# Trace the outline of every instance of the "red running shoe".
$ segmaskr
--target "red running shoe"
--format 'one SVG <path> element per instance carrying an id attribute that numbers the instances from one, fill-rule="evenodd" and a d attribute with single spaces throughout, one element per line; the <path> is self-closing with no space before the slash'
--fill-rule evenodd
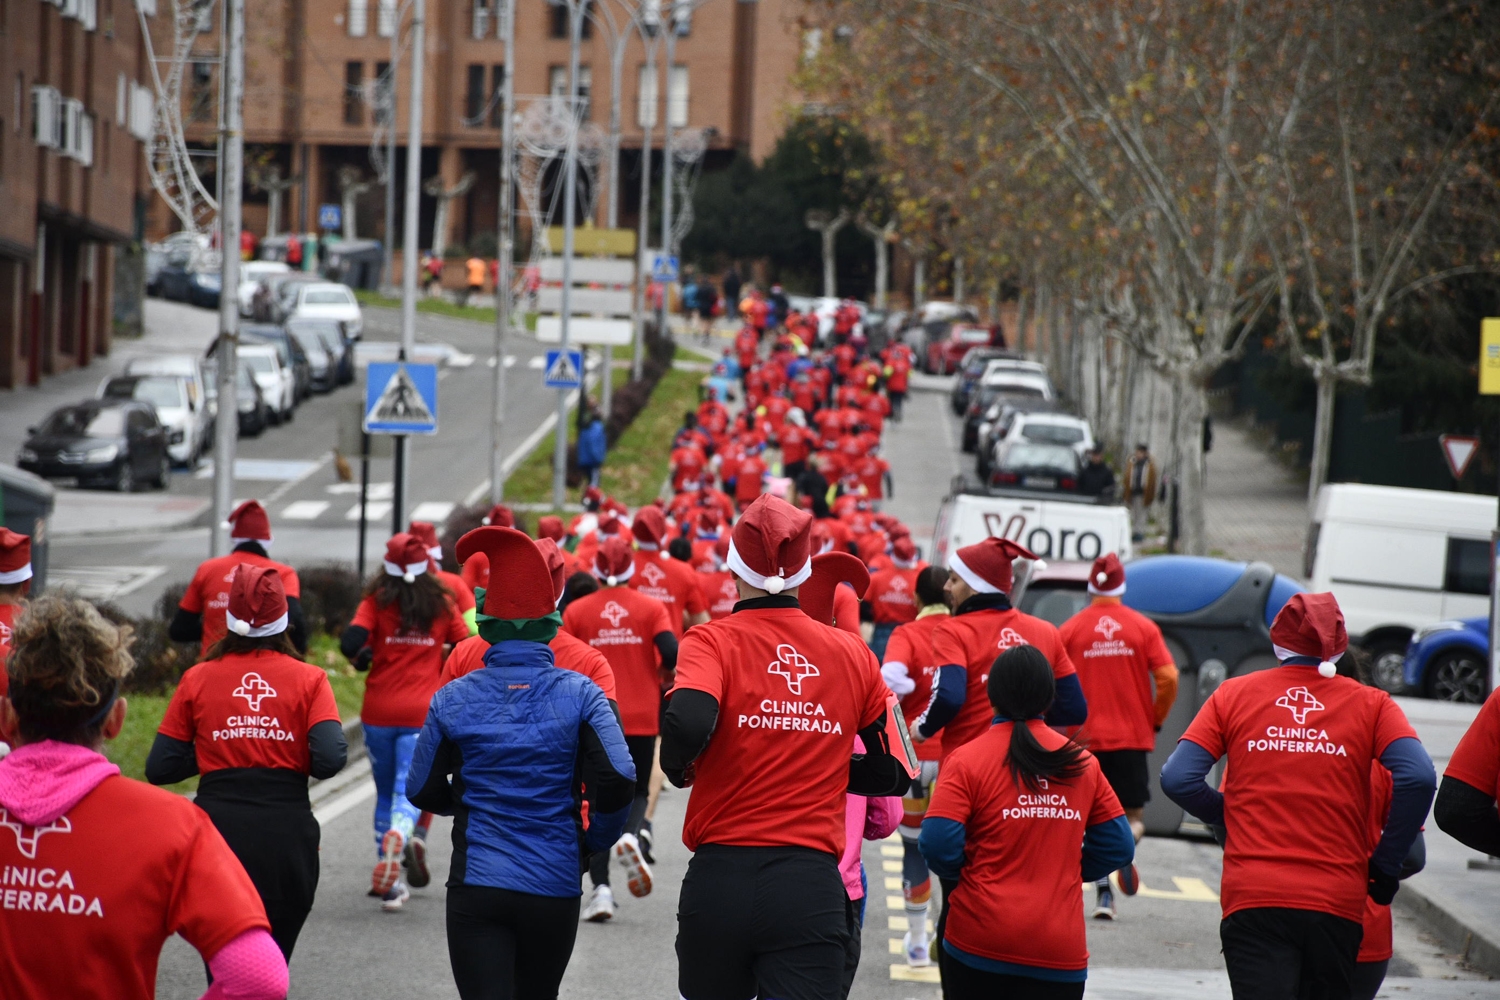
<path id="1" fill-rule="evenodd" d="M 379 895 L 383 897 L 395 886 L 402 872 L 402 858 L 405 842 L 403 834 L 397 829 L 391 828 L 382 836 L 381 855 L 373 870 L 371 895 Z"/>

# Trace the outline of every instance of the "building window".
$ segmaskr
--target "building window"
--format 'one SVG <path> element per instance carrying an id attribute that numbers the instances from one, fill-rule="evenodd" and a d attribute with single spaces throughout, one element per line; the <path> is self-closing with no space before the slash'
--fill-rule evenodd
<path id="1" fill-rule="evenodd" d="M 471 33 L 474 40 L 481 40 L 487 38 L 492 20 L 499 20 L 495 16 L 497 11 L 493 4 L 493 0 L 474 0 L 473 4 Z"/>
<path id="2" fill-rule="evenodd" d="M 492 84 L 491 93 L 494 97 L 494 101 L 489 117 L 489 124 L 493 127 L 500 128 L 503 124 L 504 110 L 503 103 L 500 98 L 505 84 L 505 66 L 501 64 L 492 66 Z"/>
<path id="3" fill-rule="evenodd" d="M 368 31 L 368 0 L 349 0 L 347 19 L 347 29 L 350 37 L 365 37 Z"/>
<path id="4" fill-rule="evenodd" d="M 555 112 L 561 113 L 567 104 L 568 67 L 564 65 L 555 65 L 549 68 L 549 91 Z M 580 65 L 577 92 L 576 114 L 579 120 L 588 120 L 590 111 L 591 81 L 591 68 L 587 65 Z"/>
<path id="5" fill-rule="evenodd" d="M 375 64 L 375 76 L 373 92 L 374 106 L 376 110 L 375 118 L 378 123 L 388 123 L 393 115 L 389 106 L 392 95 L 393 80 L 391 79 L 389 62 L 382 61 Z"/>
<path id="6" fill-rule="evenodd" d="M 389 38 L 395 35 L 397 27 L 398 5 L 398 0 L 378 0 L 378 9 L 377 32 L 380 37 Z"/>
<path id="7" fill-rule="evenodd" d="M 57 89 L 44 85 L 32 86 L 32 105 L 33 137 L 37 145 L 49 148 L 58 148 L 61 144 L 61 98 Z"/>
<path id="8" fill-rule="evenodd" d="M 212 83 L 213 79 L 213 64 L 208 62 L 194 62 L 192 66 L 191 89 L 191 102 L 188 120 L 195 122 L 209 120 L 213 117 L 214 104 Z"/>
<path id="9" fill-rule="evenodd" d="M 693 8 L 689 3 L 673 4 L 672 11 L 672 19 L 675 30 L 678 37 L 688 37 L 691 33 Z"/>
<path id="10" fill-rule="evenodd" d="M 464 126 L 477 127 L 482 124 L 482 117 L 486 109 L 486 96 L 484 87 L 485 77 L 485 66 L 481 64 L 469 64 L 467 68 L 467 81 Z"/>
<path id="11" fill-rule="evenodd" d="M 116 113 L 116 124 L 122 127 L 126 125 L 129 107 L 129 80 L 125 73 L 121 72 L 117 75 Z"/>
<path id="12" fill-rule="evenodd" d="M 687 65 L 678 64 L 671 67 L 668 92 L 668 122 L 670 128 L 682 128 L 687 126 L 689 117 L 689 78 Z"/>
<path id="13" fill-rule="evenodd" d="M 545 0 L 549 5 L 549 34 L 552 39 L 570 39 L 569 28 L 569 8 L 563 0 Z M 580 29 L 580 38 L 585 39 L 591 38 L 593 26 L 586 13 L 588 5 L 586 1 L 582 6 L 585 13 Z"/>
<path id="14" fill-rule="evenodd" d="M 643 63 L 639 68 L 637 98 L 637 124 L 641 129 L 654 128 L 658 121 L 657 105 L 659 98 L 659 69 L 653 65 Z"/>
<path id="15" fill-rule="evenodd" d="M 344 106 L 344 124 L 356 126 L 364 123 L 364 94 L 363 63 L 356 61 L 346 62 L 345 84 L 343 96 Z"/>

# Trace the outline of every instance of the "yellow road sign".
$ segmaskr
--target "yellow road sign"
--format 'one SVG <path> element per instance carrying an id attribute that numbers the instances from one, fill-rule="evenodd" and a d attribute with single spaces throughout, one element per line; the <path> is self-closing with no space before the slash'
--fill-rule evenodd
<path id="1" fill-rule="evenodd" d="M 579 256 L 601 256 L 633 258 L 636 254 L 637 234 L 634 229 L 579 228 L 575 229 L 575 254 Z M 546 229 L 550 253 L 559 254 L 563 251 L 563 228 L 554 226 Z"/>
<path id="2" fill-rule="evenodd" d="M 1481 349 L 1479 363 L 1479 390 L 1481 395 L 1500 395 L 1500 318 L 1484 318 L 1481 327 Z"/>

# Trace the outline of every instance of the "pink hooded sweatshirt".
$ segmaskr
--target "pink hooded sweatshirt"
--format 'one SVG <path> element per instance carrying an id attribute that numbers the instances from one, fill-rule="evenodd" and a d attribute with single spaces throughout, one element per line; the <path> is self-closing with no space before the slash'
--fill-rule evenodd
<path id="1" fill-rule="evenodd" d="M 863 840 L 883 840 L 896 830 L 903 815 L 902 801 L 899 796 L 870 797 L 850 794 L 846 797 L 845 844 L 839 867 L 849 900 L 859 900 L 864 894 L 861 878 L 860 860 Z M 856 736 L 855 753 L 864 753 L 864 744 Z"/>

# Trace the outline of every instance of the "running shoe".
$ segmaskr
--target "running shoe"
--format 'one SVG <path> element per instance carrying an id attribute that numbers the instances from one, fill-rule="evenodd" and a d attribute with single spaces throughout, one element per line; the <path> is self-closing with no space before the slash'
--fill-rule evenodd
<path id="1" fill-rule="evenodd" d="M 609 921 L 615 915 L 615 906 L 610 886 L 606 884 L 595 885 L 587 907 L 583 910 L 583 918 L 588 921 L 598 923 Z"/>
<path id="2" fill-rule="evenodd" d="M 1132 864 L 1117 871 L 1116 877 L 1120 891 L 1124 896 L 1129 897 L 1136 895 L 1141 885 L 1136 865 Z"/>
<path id="3" fill-rule="evenodd" d="M 405 838 L 398 829 L 392 828 L 387 830 L 382 839 L 380 860 L 375 865 L 372 876 L 372 893 L 384 897 L 400 879 Z"/>
<path id="4" fill-rule="evenodd" d="M 1104 920 L 1114 920 L 1116 913 L 1113 892 L 1109 887 L 1102 886 L 1097 889 L 1096 905 L 1092 914 L 1093 918 Z"/>
<path id="5" fill-rule="evenodd" d="M 912 936 L 909 930 L 904 936 L 903 941 L 908 967 L 919 968 L 928 967 L 931 963 L 928 945 L 925 943 L 914 946 L 912 942 Z"/>
<path id="6" fill-rule="evenodd" d="M 654 837 L 651 824 L 648 819 L 643 825 L 638 835 L 638 839 L 642 855 L 646 862 L 653 865 L 656 863 L 654 856 Z"/>
<path id="7" fill-rule="evenodd" d="M 404 904 L 411 896 L 407 883 L 398 879 L 395 883 L 382 897 L 381 908 L 383 912 L 397 912 L 401 910 Z"/>
<path id="8" fill-rule="evenodd" d="M 424 838 L 415 835 L 406 843 L 403 855 L 402 865 L 406 872 L 407 880 L 412 888 L 419 888 L 427 886 L 431 880 L 430 872 L 426 861 L 426 847 Z"/>
<path id="9" fill-rule="evenodd" d="M 627 887 L 633 896 L 642 897 L 649 895 L 653 886 L 651 870 L 643 855 L 638 839 L 633 834 L 624 833 L 613 848 L 614 858 L 624 867 L 627 880 Z"/>

